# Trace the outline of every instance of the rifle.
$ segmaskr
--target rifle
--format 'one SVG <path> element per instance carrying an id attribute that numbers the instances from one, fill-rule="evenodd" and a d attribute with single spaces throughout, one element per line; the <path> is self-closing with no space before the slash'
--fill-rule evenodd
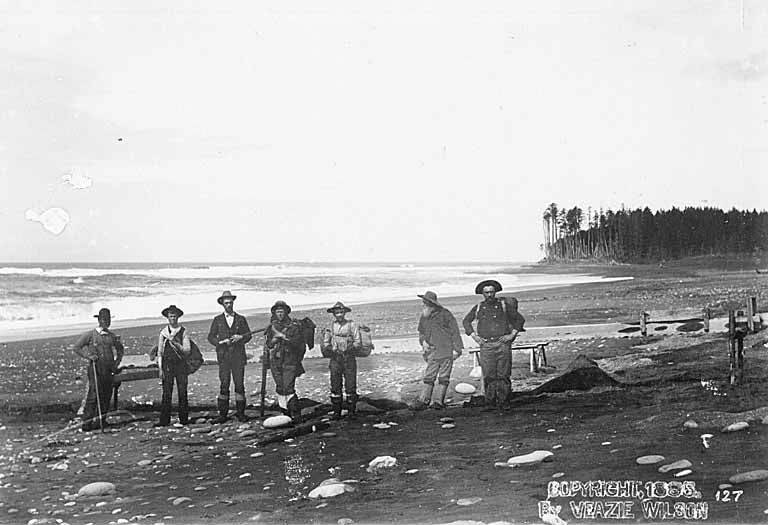
<path id="1" fill-rule="evenodd" d="M 235 335 L 240 335 L 243 337 L 257 334 L 263 332 L 265 332 L 269 327 L 270 326 L 266 326 L 255 330 L 253 330 L 245 334 L 237 334 Z M 232 344 L 231 339 L 232 338 L 227 338 L 218 342 L 219 345 L 225 344 L 227 345 Z"/>

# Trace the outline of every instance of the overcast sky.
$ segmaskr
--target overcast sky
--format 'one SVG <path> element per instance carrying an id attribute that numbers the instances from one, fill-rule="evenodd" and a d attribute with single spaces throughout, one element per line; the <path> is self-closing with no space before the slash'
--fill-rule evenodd
<path id="1" fill-rule="evenodd" d="M 761 1 L 717 1 L 337 2 L 120 2 L 25 3 L 0 1 L 0 261 L 520 261 L 540 258 L 542 210 L 551 202 L 585 208 L 700 206 L 764 208 L 768 157 L 768 4 Z M 70 220 L 58 236 L 31 219 L 52 207 L 65 210 Z M 80 190 L 62 180 L 65 175 L 92 183 Z"/>

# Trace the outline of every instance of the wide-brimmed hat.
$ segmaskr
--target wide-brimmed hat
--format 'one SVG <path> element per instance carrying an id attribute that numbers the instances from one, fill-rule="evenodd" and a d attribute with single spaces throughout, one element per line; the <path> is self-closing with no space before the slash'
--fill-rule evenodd
<path id="1" fill-rule="evenodd" d="M 438 307 L 442 307 L 442 305 L 438 302 L 438 298 L 436 293 L 432 291 L 427 291 L 421 295 L 417 295 L 417 296 L 430 303 Z"/>
<path id="2" fill-rule="evenodd" d="M 175 312 L 179 318 L 184 315 L 184 312 L 179 308 L 175 305 L 171 305 L 162 310 L 161 315 L 167 318 L 168 316 L 171 312 Z"/>
<path id="3" fill-rule="evenodd" d="M 279 308 L 283 308 L 286 312 L 286 314 L 290 314 L 291 310 L 291 308 L 285 301 L 279 300 L 275 302 L 275 303 L 271 308 L 271 313 L 275 314 L 275 311 Z"/>
<path id="4" fill-rule="evenodd" d="M 487 286 L 491 286 L 495 287 L 495 291 L 498 293 L 502 290 L 502 286 L 498 281 L 494 280 L 484 280 L 477 285 L 475 289 L 475 294 L 482 294 L 483 288 Z"/>
<path id="5" fill-rule="evenodd" d="M 109 315 L 111 318 L 111 313 L 109 309 L 107 308 L 101 308 L 98 313 L 93 316 L 95 318 L 99 318 L 104 315 Z"/>
<path id="6" fill-rule="evenodd" d="M 226 289 L 222 294 L 217 300 L 218 304 L 222 304 L 224 299 L 231 299 L 234 301 L 237 297 L 236 295 L 232 295 L 230 291 Z"/>
<path id="7" fill-rule="evenodd" d="M 337 301 L 333 306 L 327 309 L 328 314 L 329 313 L 333 313 L 338 310 L 341 310 L 345 312 L 351 312 L 352 310 L 348 307 L 344 305 L 341 301 Z"/>

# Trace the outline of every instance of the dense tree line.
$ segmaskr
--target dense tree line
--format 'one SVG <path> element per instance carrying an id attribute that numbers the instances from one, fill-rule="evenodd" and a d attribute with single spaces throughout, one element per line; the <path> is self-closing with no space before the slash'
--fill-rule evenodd
<path id="1" fill-rule="evenodd" d="M 587 259 L 623 262 L 652 262 L 698 255 L 734 253 L 752 253 L 768 250 L 768 211 L 742 211 L 734 208 L 728 211 L 710 207 L 690 207 L 652 212 L 649 208 L 629 210 L 623 208 L 618 211 L 588 210 L 586 215 L 580 207 L 561 209 L 553 202 L 543 212 L 544 242 L 542 246 L 547 261 L 557 261 Z M 586 229 L 582 228 L 586 218 Z"/>

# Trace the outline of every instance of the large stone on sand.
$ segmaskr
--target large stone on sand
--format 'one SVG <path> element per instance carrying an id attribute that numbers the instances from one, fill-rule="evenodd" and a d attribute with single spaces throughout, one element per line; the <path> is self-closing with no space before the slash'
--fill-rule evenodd
<path id="1" fill-rule="evenodd" d="M 528 454 L 517 456 L 512 457 L 508 459 L 507 464 L 510 465 L 525 465 L 539 463 L 546 460 L 550 458 L 554 455 L 551 451 L 538 450 Z"/>
<path id="2" fill-rule="evenodd" d="M 746 472 L 733 475 L 729 478 L 729 482 L 733 484 L 739 484 L 748 482 L 761 481 L 768 479 L 768 470 L 755 470 Z"/>
<path id="3" fill-rule="evenodd" d="M 578 355 L 569 365 L 563 374 L 547 382 L 530 392 L 530 395 L 537 395 L 543 393 L 550 393 L 563 392 L 571 390 L 588 390 L 596 387 L 605 386 L 621 386 L 621 383 L 612 378 L 598 366 L 596 362 L 582 355 Z"/>
<path id="4" fill-rule="evenodd" d="M 292 420 L 289 416 L 285 415 L 278 415 L 267 418 L 262 424 L 264 428 L 277 428 L 285 426 L 291 424 Z"/>
<path id="5" fill-rule="evenodd" d="M 116 491 L 115 485 L 109 482 L 94 482 L 84 486 L 80 488 L 78 492 L 78 496 L 99 496 L 103 495 L 112 494 Z"/>
<path id="6" fill-rule="evenodd" d="M 342 482 L 336 478 L 329 478 L 320 483 L 316 488 L 309 492 L 308 497 L 312 499 L 321 498 L 328 498 L 337 496 L 348 492 L 352 492 L 356 489 L 352 486 Z"/>

